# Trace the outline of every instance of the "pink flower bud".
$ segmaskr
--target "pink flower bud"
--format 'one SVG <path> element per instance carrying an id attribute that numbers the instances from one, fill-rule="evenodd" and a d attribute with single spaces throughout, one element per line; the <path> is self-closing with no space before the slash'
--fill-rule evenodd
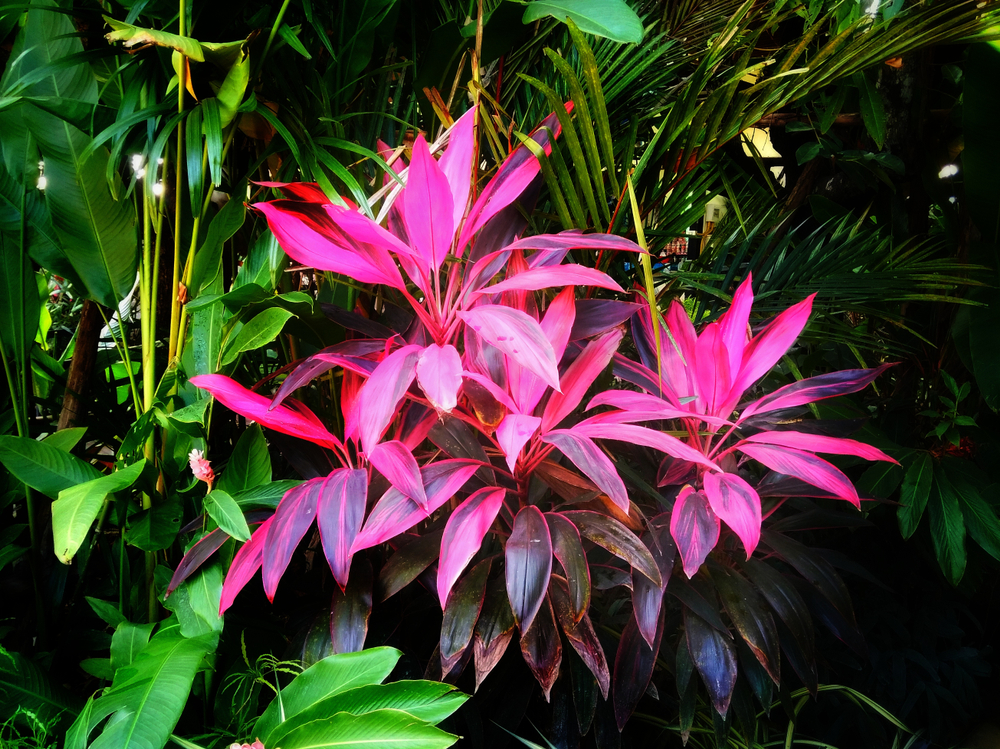
<path id="1" fill-rule="evenodd" d="M 210 491 L 215 478 L 210 462 L 204 458 L 202 450 L 193 449 L 189 454 L 189 461 L 190 467 L 196 479 L 207 483 Z"/>

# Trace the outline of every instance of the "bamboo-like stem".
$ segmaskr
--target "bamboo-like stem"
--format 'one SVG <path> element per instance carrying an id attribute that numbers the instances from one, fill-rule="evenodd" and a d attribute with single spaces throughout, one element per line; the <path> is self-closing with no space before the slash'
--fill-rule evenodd
<path id="1" fill-rule="evenodd" d="M 171 319 L 168 348 L 168 362 L 172 362 L 177 353 L 181 306 L 179 298 L 179 291 L 181 267 L 180 257 L 181 253 L 181 231 L 183 180 L 184 138 L 184 127 L 177 127 L 174 199 L 175 218 L 174 223 L 174 249 L 171 306 Z M 187 62 L 183 56 L 178 75 L 178 113 L 184 112 L 184 95 L 186 86 Z M 178 35 L 182 37 L 186 35 L 186 0 L 180 0 L 179 5 Z"/>

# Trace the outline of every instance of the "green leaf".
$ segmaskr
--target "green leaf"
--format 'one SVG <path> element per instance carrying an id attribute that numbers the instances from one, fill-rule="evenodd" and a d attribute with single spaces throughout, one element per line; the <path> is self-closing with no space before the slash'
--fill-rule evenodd
<path id="1" fill-rule="evenodd" d="M 260 424 L 254 424 L 241 435 L 234 449 L 231 457 L 217 485 L 218 489 L 232 495 L 270 482 L 272 473 L 271 463 L 266 442 Z"/>
<path id="2" fill-rule="evenodd" d="M 89 658 L 82 660 L 79 664 L 80 668 L 88 674 L 104 680 L 111 681 L 113 678 L 114 671 L 108 658 Z"/>
<path id="3" fill-rule="evenodd" d="M 278 32 L 282 39 L 295 51 L 306 59 L 312 59 L 312 57 L 306 48 L 298 38 L 301 26 L 290 27 L 286 24 L 282 23 L 279 28 Z"/>
<path id="4" fill-rule="evenodd" d="M 281 271 L 286 262 L 286 255 L 271 232 L 266 229 L 258 238 L 250 250 L 246 259 L 238 271 L 232 287 L 235 290 L 250 284 L 255 284 L 269 293 L 276 288 Z"/>
<path id="5" fill-rule="evenodd" d="M 112 668 L 116 670 L 129 666 L 135 658 L 147 645 L 155 625 L 151 624 L 135 624 L 125 621 L 118 625 L 112 639 L 110 651 L 110 661 Z"/>
<path id="6" fill-rule="evenodd" d="M 127 542 L 144 551 L 158 551 L 168 548 L 173 542 L 181 526 L 183 507 L 179 498 L 175 495 L 169 495 L 165 500 L 155 501 L 151 508 L 135 514 L 128 519 L 130 524 L 125 536 Z"/>
<path id="7" fill-rule="evenodd" d="M 918 454 L 916 458 L 906 471 L 901 490 L 901 505 L 897 511 L 897 518 L 902 536 L 906 540 L 913 535 L 920 522 L 930 494 L 934 470 L 933 459 L 929 453 L 923 452 Z"/>
<path id="8" fill-rule="evenodd" d="M 181 423 L 191 423 L 204 425 L 205 416 L 207 409 L 211 402 L 211 398 L 203 398 L 168 415 L 168 418 Z"/>
<path id="9" fill-rule="evenodd" d="M 0 232 L 0 344 L 8 361 L 14 363 L 15 372 L 20 372 L 26 365 L 39 325 L 40 302 L 31 261 L 20 249 L 18 243 Z"/>
<path id="10" fill-rule="evenodd" d="M 208 158 L 212 185 L 221 185 L 222 175 L 223 127 L 221 108 L 217 99 L 206 99 L 202 104 L 204 119 L 202 129 L 205 136 L 205 147 Z M 242 202 L 238 198 L 236 202 Z"/>
<path id="11" fill-rule="evenodd" d="M 796 152 L 796 158 L 797 164 L 801 165 L 814 159 L 820 154 L 822 147 L 818 142 L 809 142 L 799 147 Z"/>
<path id="12" fill-rule="evenodd" d="M 879 149 L 883 147 L 886 135 L 886 115 L 884 105 L 880 96 L 874 85 L 863 71 L 854 74 L 853 81 L 859 90 L 859 101 L 862 118 L 869 134 Z"/>
<path id="13" fill-rule="evenodd" d="M 184 37 L 157 30 L 143 28 L 120 22 L 107 16 L 103 16 L 105 21 L 113 30 L 105 35 L 107 40 L 112 43 L 120 41 L 128 48 L 138 45 L 145 45 L 149 44 L 170 48 L 197 62 L 203 62 L 205 58 L 202 46 L 198 41 L 189 37 Z"/>
<path id="14" fill-rule="evenodd" d="M 251 734 L 259 738 L 268 746 L 268 738 L 277 725 L 323 699 L 362 686 L 381 683 L 395 667 L 401 653 L 393 648 L 379 647 L 354 653 L 333 655 L 318 661 L 299 675 L 275 697 L 256 723 Z"/>
<path id="15" fill-rule="evenodd" d="M 881 498 L 888 498 L 900 484 L 904 476 L 904 470 L 900 465 L 886 462 L 879 462 L 868 468 L 858 481 L 856 486 L 860 494 Z"/>
<path id="16" fill-rule="evenodd" d="M 249 540 L 250 535 L 249 528 L 240 507 L 229 494 L 221 490 L 216 490 L 204 498 L 204 507 L 209 516 L 215 521 L 222 530 L 232 537 L 242 542 Z"/>
<path id="17" fill-rule="evenodd" d="M 57 558 L 65 564 L 69 564 L 85 538 L 87 533 L 97 516 L 106 497 L 110 494 L 130 487 L 137 479 L 147 463 L 142 460 L 112 474 L 93 479 L 84 483 L 59 491 L 59 497 L 52 505 L 52 519 L 54 548 Z"/>
<path id="18" fill-rule="evenodd" d="M 16 477 L 30 487 L 51 498 L 56 498 L 61 491 L 79 484 L 89 481 L 102 475 L 96 468 L 76 457 L 53 446 L 27 438 L 7 435 L 0 437 L 0 462 Z"/>
<path id="19" fill-rule="evenodd" d="M 994 507 L 982 497 L 978 490 L 967 482 L 960 484 L 956 480 L 957 495 L 961 503 L 966 528 L 969 535 L 988 553 L 996 559 L 1000 560 L 1000 520 Z"/>
<path id="20" fill-rule="evenodd" d="M 223 365 L 231 364 L 243 352 L 256 349 L 274 340 L 291 317 L 298 317 L 294 313 L 279 307 L 272 307 L 259 313 L 243 326 L 235 338 L 227 347 L 222 360 Z"/>
<path id="21" fill-rule="evenodd" d="M 236 197 L 225 204 L 209 223 L 205 239 L 195 256 L 189 289 L 189 293 L 195 298 L 206 292 L 207 288 L 217 279 L 221 277 L 221 261 L 224 242 L 230 239 L 244 223 L 245 215 L 245 206 L 242 199 Z M 234 188 L 234 195 L 242 195 L 241 190 L 245 191 L 245 184 L 241 183 Z"/>
<path id="22" fill-rule="evenodd" d="M 181 632 L 186 638 L 222 631 L 223 620 L 219 612 L 223 580 L 222 570 L 217 562 L 204 566 L 178 586 L 163 602 L 165 606 L 176 614 L 179 620 Z"/>
<path id="23" fill-rule="evenodd" d="M 167 620 L 149 642 L 135 657 L 131 664 L 116 671 L 113 684 L 82 713 L 70 731 L 74 741 L 67 740 L 67 749 L 85 746 L 90 733 L 108 716 L 112 716 L 102 732 L 90 745 L 90 749 L 115 749 L 122 747 L 141 749 L 159 749 L 165 745 L 187 702 L 196 673 L 205 656 L 216 648 L 218 635 L 212 634 L 189 639 L 184 637 L 176 620 Z"/>
<path id="24" fill-rule="evenodd" d="M 8 651 L 0 647 L 0 719 L 5 720 L 19 707 L 34 711 L 40 718 L 48 719 L 64 711 L 75 713 L 79 705 L 78 698 L 65 694 L 57 687 L 53 685 L 47 673 L 33 661 L 18 653 Z"/>
<path id="25" fill-rule="evenodd" d="M 940 568 L 950 582 L 956 586 L 964 575 L 967 559 L 965 544 L 966 529 L 961 505 L 950 481 L 942 470 L 934 470 L 934 496 L 928 509 L 933 543 Z"/>
<path id="26" fill-rule="evenodd" d="M 110 626 L 117 627 L 122 623 L 126 621 L 125 617 L 114 604 L 95 598 L 87 596 L 85 599 L 97 615 Z"/>
<path id="27" fill-rule="evenodd" d="M 643 25 L 639 17 L 624 0 L 534 0 L 528 3 L 522 20 L 525 25 L 546 17 L 552 17 L 563 22 L 569 17 L 582 31 L 623 43 L 641 43 L 643 36 Z"/>
<path id="28" fill-rule="evenodd" d="M 60 430 L 49 435 L 42 441 L 46 444 L 69 453 L 78 443 L 87 431 L 87 427 L 74 427 Z"/>
<path id="29" fill-rule="evenodd" d="M 389 709 L 383 709 L 357 716 L 344 712 L 331 717 L 325 716 L 299 726 L 285 736 L 281 749 L 313 749 L 330 748 L 347 749 L 377 746 L 381 749 L 444 749 L 454 744 L 459 737 L 445 732 L 402 711 Z"/>
<path id="30" fill-rule="evenodd" d="M 252 509 L 275 509 L 285 493 L 301 483 L 301 481 L 290 479 L 275 481 L 234 494 L 233 498 L 240 507 L 247 510 Z"/>

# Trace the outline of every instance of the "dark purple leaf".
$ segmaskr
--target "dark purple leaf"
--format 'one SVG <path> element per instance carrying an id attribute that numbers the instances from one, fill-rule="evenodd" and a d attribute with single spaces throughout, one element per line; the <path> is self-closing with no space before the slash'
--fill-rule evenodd
<path id="1" fill-rule="evenodd" d="M 168 585 L 165 596 L 169 596 L 172 591 L 192 574 L 231 537 L 219 527 L 207 534 L 193 545 L 185 554 L 175 571 Z"/>
<path id="2" fill-rule="evenodd" d="M 574 622 L 579 622 L 589 607 L 591 592 L 590 570 L 579 532 L 574 524 L 558 513 L 546 513 L 545 517 L 550 530 L 554 555 L 561 565 L 568 583 L 570 601 Z"/>
<path id="3" fill-rule="evenodd" d="M 366 471 L 355 469 L 341 469 L 331 474 L 324 482 L 320 491 L 317 518 L 324 553 L 335 579 L 343 590 L 348 583 L 348 575 L 351 567 L 352 545 L 361 527 L 367 502 L 368 479 Z"/>
<path id="4" fill-rule="evenodd" d="M 598 545 L 627 562 L 658 586 L 662 583 L 662 577 L 654 559 L 648 550 L 636 536 L 617 520 L 602 514 L 590 511 L 568 511 L 561 514 L 567 519 L 574 523 L 580 532 L 581 536 Z"/>
<path id="5" fill-rule="evenodd" d="M 572 341 L 591 338 L 625 322 L 641 305 L 630 302 L 611 300 L 601 300 L 581 299 L 576 302 L 576 316 L 570 337 Z"/>
<path id="6" fill-rule="evenodd" d="M 671 534 L 675 541 L 683 562 L 683 569 L 689 580 L 696 573 L 719 540 L 720 530 L 719 519 L 712 510 L 709 501 L 703 492 L 696 492 L 689 486 L 685 486 L 677 496 L 671 515 Z"/>
<path id="7" fill-rule="evenodd" d="M 607 699 L 610 683 L 610 675 L 606 657 L 589 617 L 586 613 L 578 620 L 574 619 L 575 614 L 572 608 L 569 589 L 566 580 L 556 574 L 551 577 L 550 594 L 556 617 L 570 644 L 592 673 L 596 679 L 604 699 Z"/>
<path id="8" fill-rule="evenodd" d="M 736 652 L 728 632 L 723 633 L 709 624 L 685 607 L 684 612 L 684 621 L 687 646 L 694 664 L 707 688 L 715 710 L 722 716 L 726 716 L 737 677 Z"/>
<path id="9" fill-rule="evenodd" d="M 506 587 L 515 619 L 522 634 L 528 629 L 542 604 L 548 588 L 552 565 L 552 542 L 548 525 L 542 513 L 533 505 L 520 510 L 515 518 L 512 531 L 507 541 L 505 552 L 505 564 Z"/>
<path id="10" fill-rule="evenodd" d="M 593 721 L 598 701 L 598 686 L 595 677 L 573 648 L 567 652 L 564 664 L 568 667 L 573 699 L 579 731 L 583 736 L 587 734 Z"/>
<path id="11" fill-rule="evenodd" d="M 387 339 L 392 337 L 394 333 L 392 329 L 355 312 L 346 310 L 334 304 L 320 302 L 319 306 L 324 316 L 349 330 L 360 333 L 370 339 Z"/>
<path id="12" fill-rule="evenodd" d="M 864 388 L 894 364 L 886 364 L 874 369 L 843 370 L 800 380 L 777 390 L 750 404 L 740 415 L 741 421 L 755 414 L 806 404 L 827 398 L 856 392 Z"/>
<path id="13" fill-rule="evenodd" d="M 484 483 L 491 484 L 495 483 L 495 478 L 492 470 L 488 467 L 489 458 L 474 432 L 465 422 L 457 418 L 446 417 L 437 421 L 428 433 L 428 437 L 434 445 L 451 457 L 457 459 L 463 458 L 478 461 L 482 466 L 476 474 Z"/>
<path id="14" fill-rule="evenodd" d="M 776 621 L 781 648 L 785 658 L 810 693 L 814 698 L 818 691 L 818 678 L 815 657 L 814 653 L 806 654 L 801 648 L 799 643 L 782 621 Z"/>
<path id="15" fill-rule="evenodd" d="M 613 463 L 594 441 L 587 437 L 577 434 L 572 430 L 554 430 L 543 436 L 542 441 L 557 447 L 574 465 L 597 485 L 620 508 L 627 512 L 629 505 L 628 495 L 624 484 L 618 474 Z"/>
<path id="16" fill-rule="evenodd" d="M 360 559 L 352 567 L 349 583 L 344 591 L 335 588 L 332 599 L 331 606 L 330 628 L 333 653 L 348 653 L 359 652 L 363 649 L 368 627 L 368 621 L 372 606 L 372 567 L 366 559 Z"/>
<path id="17" fill-rule="evenodd" d="M 856 628 L 854 613 L 849 594 L 843 581 L 830 563 L 817 554 L 813 553 L 805 546 L 781 534 L 765 531 L 763 541 L 780 557 L 791 566 L 808 582 L 822 594 L 851 626 Z"/>
<path id="18" fill-rule="evenodd" d="M 721 631 L 727 631 L 727 627 L 719 613 L 719 606 L 714 588 L 707 585 L 695 585 L 703 578 L 697 577 L 693 580 L 688 580 L 683 577 L 675 577 L 669 586 L 669 592 L 686 606 L 712 626 Z"/>
<path id="19" fill-rule="evenodd" d="M 559 675 L 562 656 L 561 639 L 557 630 L 551 602 L 547 599 L 535 618 L 532 625 L 521 637 L 520 647 L 525 661 L 542 688 L 546 701 L 549 701 L 552 687 Z"/>
<path id="20" fill-rule="evenodd" d="M 632 589 L 632 578 L 630 569 L 624 570 L 614 566 L 597 564 L 589 564 L 592 586 L 596 590 L 608 590 L 614 587 L 622 586 L 630 590 Z"/>
<path id="21" fill-rule="evenodd" d="M 753 587 L 737 572 L 721 565 L 713 565 L 711 572 L 721 601 L 730 619 L 743 639 L 776 685 L 780 683 L 779 643 L 774 621 L 769 611 Z"/>
<path id="22" fill-rule="evenodd" d="M 511 640 L 516 626 L 502 576 L 498 577 L 488 585 L 482 610 L 475 627 L 474 651 L 476 674 L 476 687 L 477 691 L 485 678 L 499 662 Z"/>
<path id="23" fill-rule="evenodd" d="M 315 519 L 322 488 L 327 479 L 324 477 L 310 480 L 291 489 L 284 495 L 272 519 L 264 544 L 262 561 L 264 589 L 268 599 L 272 601 L 281 577 L 285 570 L 296 547 Z"/>
<path id="24" fill-rule="evenodd" d="M 412 582 L 438 558 L 440 551 L 440 542 L 443 532 L 443 528 L 418 537 L 398 549 L 381 569 L 378 582 L 382 601 L 386 600 Z"/>
<path id="25" fill-rule="evenodd" d="M 269 410 L 278 406 L 293 392 L 321 374 L 337 366 L 343 366 L 364 375 L 370 374 L 378 363 L 361 357 L 384 351 L 386 340 L 362 340 L 349 340 L 324 349 L 301 362 L 286 378 L 272 400 Z"/>
<path id="26" fill-rule="evenodd" d="M 669 514 L 663 513 L 649 523 L 650 532 L 642 539 L 653 557 L 661 574 L 662 584 L 656 585 L 644 575 L 634 569 L 632 573 L 633 587 L 632 598 L 634 613 L 640 632 L 651 647 L 655 637 L 664 593 L 670 578 L 676 555 L 676 547 L 669 533 Z"/>
<path id="27" fill-rule="evenodd" d="M 483 604 L 492 559 L 486 559 L 474 566 L 453 588 L 444 611 L 440 639 L 439 649 L 443 674 L 447 674 L 457 665 L 472 638 Z"/>
<path id="28" fill-rule="evenodd" d="M 634 617 L 630 617 L 622 633 L 615 659 L 613 685 L 613 700 L 615 717 L 619 731 L 623 728 L 647 689 L 658 654 L 663 632 L 663 618 L 660 619 L 654 638 L 654 647 L 650 647 L 639 631 Z"/>
<path id="29" fill-rule="evenodd" d="M 805 661 L 811 662 L 815 661 L 814 630 L 812 620 L 806 603 L 799 594 L 790 580 L 765 562 L 751 558 L 744 564 L 742 568 L 796 641 Z"/>

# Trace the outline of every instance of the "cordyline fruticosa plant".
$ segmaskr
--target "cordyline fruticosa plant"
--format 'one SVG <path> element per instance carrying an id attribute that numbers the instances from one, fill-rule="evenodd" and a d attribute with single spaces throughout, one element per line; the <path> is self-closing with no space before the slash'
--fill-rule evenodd
<path id="1" fill-rule="evenodd" d="M 720 519 L 742 542 L 748 559 L 761 537 L 762 502 L 736 459 L 737 452 L 826 493 L 859 504 L 850 480 L 814 452 L 843 453 L 887 461 L 888 456 L 851 440 L 761 428 L 751 417 L 863 388 L 880 370 L 842 372 L 801 381 L 752 403 L 741 404 L 744 393 L 769 371 L 795 340 L 809 316 L 811 298 L 788 310 L 750 337 L 750 278 L 738 290 L 731 311 L 697 335 L 679 304 L 670 308 L 657 354 L 648 310 L 637 315 L 635 339 L 643 364 L 616 355 L 624 323 L 643 306 L 620 300 L 576 300 L 577 285 L 625 293 L 609 276 L 563 260 L 574 249 L 643 252 L 635 243 L 619 237 L 568 232 L 520 239 L 538 182 L 539 163 L 524 145 L 515 150 L 476 199 L 470 201 L 476 150 L 474 109 L 458 120 L 438 161 L 422 137 L 417 137 L 402 188 L 387 215 L 388 230 L 350 206 L 333 206 L 315 185 L 278 185 L 288 197 L 257 205 L 288 255 L 300 263 L 385 287 L 409 304 L 416 318 L 403 336 L 349 339 L 303 360 L 270 399 L 222 375 L 203 375 L 191 379 L 227 407 L 275 431 L 309 441 L 329 451 L 332 471 L 292 488 L 236 554 L 223 588 L 222 611 L 260 568 L 266 594 L 272 599 L 293 552 L 315 520 L 331 572 L 340 587 L 333 602 L 372 596 L 349 585 L 352 556 L 386 542 L 396 550 L 381 575 L 384 594 L 391 595 L 436 564 L 435 586 L 444 614 L 440 640 L 441 674 L 454 676 L 474 656 L 477 684 L 495 667 L 518 628 L 524 658 L 547 696 L 560 672 L 563 636 L 587 665 L 606 699 L 611 687 L 611 670 L 589 614 L 594 559 L 632 588 L 633 616 L 617 653 L 615 712 L 621 727 L 645 689 L 662 633 L 662 603 L 678 549 L 684 573 L 691 579 L 720 540 Z M 668 462 L 661 485 L 682 485 L 673 505 L 639 509 L 600 440 L 618 440 L 660 451 Z M 337 366 L 342 370 L 343 438 L 289 394 Z M 714 667 L 706 649 L 693 642 L 690 651 L 720 713 L 726 713 L 735 675 L 730 646 L 718 646 Z M 603 391 L 587 405 L 618 407 L 581 420 L 574 412 L 613 360 L 616 373 L 647 392 Z M 193 547 L 174 575 L 173 587 L 225 539 L 217 532 Z M 553 114 L 530 136 L 546 151 L 560 130 Z M 679 420 L 685 439 L 637 422 Z M 368 496 L 376 473 L 391 486 L 380 496 Z M 778 671 L 764 647 L 758 656 L 776 682 Z M 363 644 L 364 632 L 345 641 Z"/>

